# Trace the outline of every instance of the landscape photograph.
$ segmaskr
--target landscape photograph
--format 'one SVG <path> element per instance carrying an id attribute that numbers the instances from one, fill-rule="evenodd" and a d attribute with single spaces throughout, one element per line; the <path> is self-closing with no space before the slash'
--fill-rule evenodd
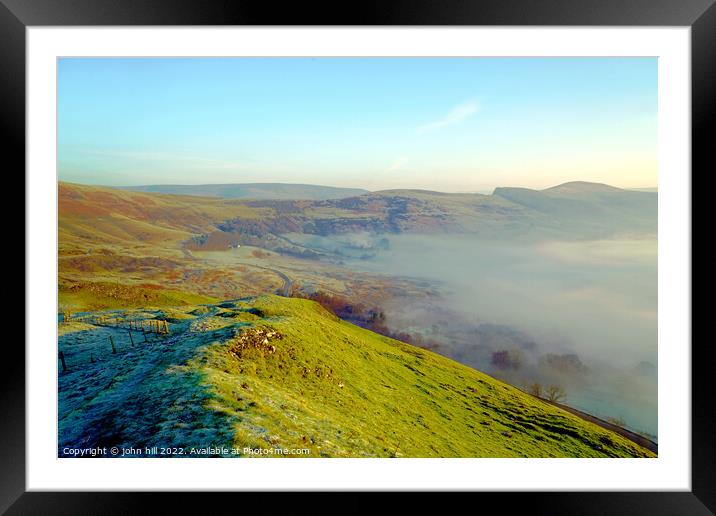
<path id="1" fill-rule="evenodd" d="M 657 58 L 605 58 L 369 57 L 95 58 L 59 58 L 57 81 L 57 457 L 64 458 L 652 458 L 658 456 L 658 265 Z"/>

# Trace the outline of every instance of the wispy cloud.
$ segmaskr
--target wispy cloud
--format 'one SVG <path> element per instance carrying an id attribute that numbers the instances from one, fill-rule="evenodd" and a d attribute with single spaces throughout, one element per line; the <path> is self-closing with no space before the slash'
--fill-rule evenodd
<path id="1" fill-rule="evenodd" d="M 218 159 L 202 156 L 177 154 L 166 152 L 144 151 L 126 151 L 95 149 L 83 149 L 80 151 L 87 155 L 107 157 L 137 163 L 142 163 L 156 165 L 158 162 L 168 166 L 175 166 L 180 165 L 192 167 L 219 169 L 235 169 L 239 168 L 243 165 L 235 161 Z"/>
<path id="2" fill-rule="evenodd" d="M 439 131 L 445 128 L 459 124 L 465 121 L 479 111 L 480 107 L 476 101 L 470 100 L 455 107 L 441 119 L 418 126 L 416 129 L 417 134 L 425 134 Z"/>
<path id="3" fill-rule="evenodd" d="M 386 170 L 386 172 L 392 172 L 400 169 L 409 161 L 407 157 L 402 156 L 397 158 L 393 161 L 393 162 Z"/>

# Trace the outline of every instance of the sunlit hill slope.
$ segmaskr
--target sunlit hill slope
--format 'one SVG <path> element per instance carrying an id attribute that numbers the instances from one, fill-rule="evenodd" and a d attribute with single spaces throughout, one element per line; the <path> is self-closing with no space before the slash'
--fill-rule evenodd
<path id="1" fill-rule="evenodd" d="M 479 372 L 431 352 L 398 342 L 340 320 L 309 300 L 264 296 L 217 304 L 160 310 L 149 308 L 111 313 L 120 321 L 113 326 L 94 326 L 91 321 L 60 323 L 60 350 L 64 352 L 68 369 L 59 376 L 59 448 L 100 446 L 139 447 L 165 446 L 182 447 L 189 456 L 192 447 L 219 446 L 260 449 L 308 449 L 310 456 L 339 457 L 647 457 L 653 454 L 618 435 L 583 420 Z M 170 335 L 145 335 L 134 330 L 132 339 L 121 321 L 138 321 L 153 319 L 169 320 Z M 111 335 L 118 351 L 112 354 L 108 340 Z"/>

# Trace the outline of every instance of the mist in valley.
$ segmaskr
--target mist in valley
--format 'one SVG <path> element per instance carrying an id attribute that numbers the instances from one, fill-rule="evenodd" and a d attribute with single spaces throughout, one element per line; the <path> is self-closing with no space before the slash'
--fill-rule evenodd
<path id="1" fill-rule="evenodd" d="M 440 299 L 400 299 L 381 306 L 391 329 L 420 333 L 426 340 L 438 344 L 437 351 L 525 389 L 534 384 L 562 386 L 566 392 L 565 403 L 640 432 L 657 436 L 657 243 L 655 239 L 552 242 L 487 241 L 467 235 L 382 235 L 356 234 L 333 237 L 331 245 L 315 241 L 341 254 L 344 263 L 354 269 L 427 280 L 441 291 Z"/>

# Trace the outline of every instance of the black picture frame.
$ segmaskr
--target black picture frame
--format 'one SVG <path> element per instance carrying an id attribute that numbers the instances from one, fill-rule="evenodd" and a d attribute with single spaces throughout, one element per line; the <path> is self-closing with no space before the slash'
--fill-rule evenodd
<path id="1" fill-rule="evenodd" d="M 712 145 L 716 99 L 716 7 L 713 0 L 463 0 L 439 2 L 428 0 L 334 3 L 330 6 L 300 3 L 275 4 L 269 1 L 147 0 L 0 0 L 0 125 L 4 133 L 4 163 L 14 163 L 14 170 L 25 170 L 25 31 L 28 26 L 153 25 L 421 25 L 686 26 L 691 27 L 692 75 L 692 169 L 706 173 Z M 20 346 L 5 346 L 0 390 L 1 440 L 3 450 L 0 459 L 0 510 L 10 514 L 140 514 L 151 511 L 158 496 L 162 512 L 237 512 L 237 497 L 241 497 L 241 510 L 275 511 L 277 493 L 249 496 L 239 493 L 207 493 L 202 496 L 186 493 L 73 493 L 25 492 L 25 355 Z M 716 459 L 713 431 L 715 422 L 711 376 L 712 362 L 708 360 L 709 342 L 701 341 L 692 346 L 692 488 L 691 492 L 483 493 L 462 502 L 467 504 L 493 502 L 510 512 L 521 506 L 535 514 L 612 514 L 687 515 L 713 514 L 716 509 Z M 341 501 L 339 511 L 368 510 L 381 503 L 377 494 L 353 494 Z M 314 499 L 315 493 L 292 493 L 288 502 L 297 512 L 336 503 Z M 404 496 L 404 511 L 425 504 L 422 492 Z"/>

